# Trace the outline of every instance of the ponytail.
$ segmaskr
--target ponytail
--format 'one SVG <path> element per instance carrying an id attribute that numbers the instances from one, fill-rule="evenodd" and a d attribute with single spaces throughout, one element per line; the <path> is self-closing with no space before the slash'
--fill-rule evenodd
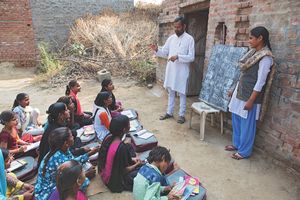
<path id="1" fill-rule="evenodd" d="M 66 96 L 70 95 L 71 88 L 72 88 L 78 84 L 77 81 L 78 80 L 71 80 L 66 87 L 65 95 L 68 95 Z"/>
<path id="2" fill-rule="evenodd" d="M 67 96 L 70 95 L 70 88 L 68 84 L 66 87 L 65 95 Z"/>
<path id="3" fill-rule="evenodd" d="M 23 100 L 27 97 L 28 97 L 28 94 L 26 93 L 19 93 L 18 95 L 17 93 L 16 99 L 15 99 L 13 104 L 12 111 L 15 107 L 19 106 L 19 102 Z"/>
<path id="4" fill-rule="evenodd" d="M 271 45 L 269 39 L 268 41 L 267 39 L 266 44 L 270 50 L 272 50 Z"/>
<path id="5" fill-rule="evenodd" d="M 15 107 L 19 106 L 19 104 L 17 100 L 18 99 L 15 99 L 13 105 L 12 109 L 13 111 Z"/>

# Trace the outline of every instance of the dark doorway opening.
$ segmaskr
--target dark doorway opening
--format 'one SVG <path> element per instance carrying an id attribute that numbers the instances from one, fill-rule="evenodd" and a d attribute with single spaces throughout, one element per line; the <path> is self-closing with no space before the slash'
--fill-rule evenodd
<path id="1" fill-rule="evenodd" d="M 201 85 L 202 87 L 203 72 L 205 56 L 206 42 L 207 31 L 208 19 L 209 9 L 204 9 L 206 10 L 201 10 L 189 13 L 184 14 L 187 21 L 187 32 L 194 37 L 195 41 L 195 60 L 190 66 L 190 72 L 187 91 L 187 95 L 190 96 L 198 95 L 200 91 Z"/>

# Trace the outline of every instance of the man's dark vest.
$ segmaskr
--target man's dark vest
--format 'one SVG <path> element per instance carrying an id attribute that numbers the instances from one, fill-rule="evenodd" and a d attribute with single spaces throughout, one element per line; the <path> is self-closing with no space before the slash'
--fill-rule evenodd
<path id="1" fill-rule="evenodd" d="M 237 98 L 244 101 L 248 101 L 253 91 L 253 90 L 258 78 L 259 61 L 252 66 L 246 70 L 241 72 L 241 74 L 237 90 Z M 260 104 L 262 103 L 265 87 L 266 86 L 264 86 L 256 99 L 254 103 L 256 104 Z"/>

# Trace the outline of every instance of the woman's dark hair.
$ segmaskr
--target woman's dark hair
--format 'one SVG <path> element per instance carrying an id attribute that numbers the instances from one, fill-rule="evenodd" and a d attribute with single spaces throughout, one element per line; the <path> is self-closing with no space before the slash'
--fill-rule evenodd
<path id="1" fill-rule="evenodd" d="M 105 107 L 104 99 L 105 100 L 107 100 L 111 95 L 107 92 L 102 92 L 98 93 L 98 94 L 95 100 L 94 101 L 95 105 L 101 107 Z"/>
<path id="2" fill-rule="evenodd" d="M 61 102 L 56 102 L 58 103 L 51 104 L 47 111 L 46 112 L 48 115 L 48 123 L 52 124 L 53 123 L 57 122 L 58 120 L 58 118 L 59 114 L 65 112 L 66 108 L 67 109 L 65 104 Z"/>
<path id="3" fill-rule="evenodd" d="M 186 20 L 183 16 L 179 16 L 175 18 L 174 22 L 179 22 L 183 25 L 186 25 L 187 23 L 186 24 Z"/>
<path id="4" fill-rule="evenodd" d="M 74 191 L 74 185 L 77 181 L 82 172 L 82 168 L 81 164 L 77 161 L 73 160 L 71 160 L 64 163 L 58 167 L 56 178 L 56 185 L 59 195 L 59 199 L 61 200 L 65 200 L 71 194 L 75 195 L 76 191 Z"/>
<path id="5" fill-rule="evenodd" d="M 57 102 L 61 102 L 65 104 L 67 107 L 71 104 L 72 98 L 71 96 L 64 96 L 60 97 L 57 101 Z"/>
<path id="6" fill-rule="evenodd" d="M 171 161 L 171 156 L 169 150 L 164 147 L 158 146 L 156 147 L 149 153 L 149 157 L 147 159 L 149 163 L 165 161 L 168 163 Z"/>
<path id="7" fill-rule="evenodd" d="M 15 107 L 19 106 L 19 102 L 23 100 L 27 97 L 28 97 L 30 96 L 26 93 L 19 93 L 18 95 L 17 93 L 16 99 L 15 99 L 13 104 L 12 111 Z"/>
<path id="8" fill-rule="evenodd" d="M 70 129 L 66 127 L 59 127 L 61 128 L 57 128 L 52 131 L 49 136 L 48 141 L 50 149 L 49 153 L 48 153 L 44 159 L 44 164 L 42 172 L 43 172 L 43 176 L 45 175 L 46 171 L 46 167 L 49 160 L 58 150 L 60 150 L 68 139 L 70 135 L 71 134 L 72 134 Z"/>
<path id="9" fill-rule="evenodd" d="M 101 171 L 105 166 L 107 155 L 108 150 L 111 144 L 116 137 L 122 138 L 124 134 L 124 129 L 129 127 L 129 119 L 127 116 L 123 115 L 119 115 L 111 120 L 110 126 L 109 131 L 110 129 L 110 134 L 107 135 L 104 139 L 101 146 L 99 151 L 98 162 L 98 171 Z"/>
<path id="10" fill-rule="evenodd" d="M 107 91 L 106 87 L 108 87 L 108 85 L 113 81 L 110 79 L 104 79 L 101 84 L 102 87 L 101 92 Z"/>
<path id="11" fill-rule="evenodd" d="M 72 88 L 78 84 L 77 80 L 71 80 L 66 87 L 65 95 L 69 95 L 70 93 L 71 88 Z"/>
<path id="12" fill-rule="evenodd" d="M 0 148 L 3 156 L 4 161 L 8 158 L 9 154 L 9 150 L 2 148 Z"/>
<path id="13" fill-rule="evenodd" d="M 269 34 L 268 30 L 264 27 L 263 26 L 260 26 L 253 28 L 250 32 L 251 35 L 257 38 L 260 36 L 262 36 L 265 46 L 266 44 L 270 50 L 272 50 L 271 47 L 269 39 Z"/>
<path id="14" fill-rule="evenodd" d="M 109 84 L 113 82 L 112 81 L 111 79 L 104 79 L 101 84 L 102 88 L 100 92 L 107 92 L 106 86 L 107 88 Z M 111 91 L 112 103 L 112 104 L 108 106 L 109 110 L 113 111 L 114 110 L 116 109 L 116 100 L 114 95 Z"/>
<path id="15" fill-rule="evenodd" d="M 6 110 L 8 111 L 3 111 L 0 115 L 0 122 L 3 126 L 4 125 L 9 122 L 14 118 L 16 114 L 12 111 Z"/>
<path id="16" fill-rule="evenodd" d="M 129 118 L 127 116 L 123 115 L 120 115 L 116 117 L 111 120 L 109 130 L 112 135 L 112 136 L 117 137 L 123 137 L 123 131 L 124 129 L 129 127 Z"/>

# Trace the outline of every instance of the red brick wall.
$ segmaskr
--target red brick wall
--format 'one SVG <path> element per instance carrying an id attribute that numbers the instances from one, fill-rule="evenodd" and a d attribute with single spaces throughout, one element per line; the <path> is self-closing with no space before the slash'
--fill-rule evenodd
<path id="1" fill-rule="evenodd" d="M 15 63 L 18 66 L 26 66 L 24 67 L 34 66 L 36 61 L 36 47 L 34 39 L 34 34 L 32 26 L 32 21 L 30 5 L 30 0 L 4 0 L 0 2 L 0 62 L 4 62 L 7 61 Z"/>
<path id="2" fill-rule="evenodd" d="M 210 5 L 205 60 L 206 68 L 215 40 L 215 34 L 217 25 L 221 22 L 225 22 L 227 29 L 226 40 L 226 44 L 238 46 L 248 46 L 247 41 L 249 30 L 254 27 L 260 25 L 264 26 L 269 30 L 271 43 L 277 67 L 277 73 L 272 88 L 269 108 L 264 122 L 258 126 L 258 131 L 255 144 L 257 148 L 267 153 L 272 158 L 282 161 L 292 168 L 300 172 L 300 19 L 299 4 L 298 0 L 211 0 Z M 170 33 L 167 24 L 168 20 L 172 19 L 181 12 L 178 8 L 178 13 L 166 15 L 168 9 L 174 10 L 174 6 L 179 6 L 174 3 L 172 5 L 170 0 L 165 0 L 163 12 L 160 16 L 160 27 L 161 44 L 166 39 L 165 35 Z M 184 0 L 180 3 L 199 2 L 204 2 L 193 0 Z"/>

